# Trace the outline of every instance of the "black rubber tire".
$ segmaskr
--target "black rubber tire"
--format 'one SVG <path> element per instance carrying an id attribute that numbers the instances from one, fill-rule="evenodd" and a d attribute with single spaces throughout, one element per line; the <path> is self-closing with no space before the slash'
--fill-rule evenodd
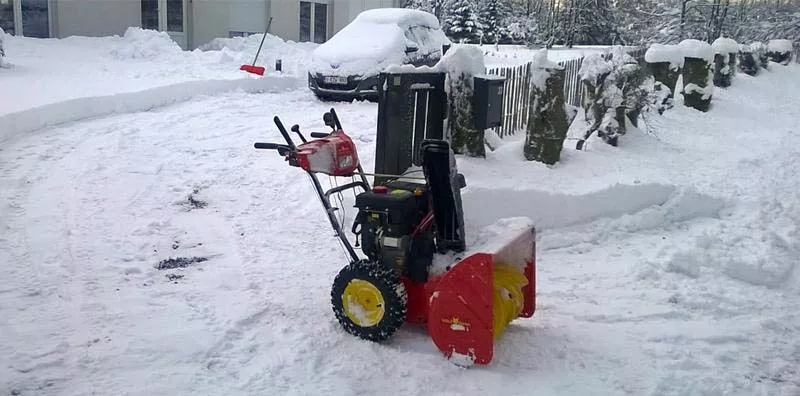
<path id="1" fill-rule="evenodd" d="M 407 310 L 407 294 L 405 288 L 395 270 L 367 261 L 352 262 L 342 269 L 334 279 L 331 292 L 331 301 L 333 310 L 337 319 L 346 332 L 362 339 L 378 342 L 388 340 L 404 322 Z M 374 326 L 364 327 L 353 322 L 344 312 L 343 295 L 346 287 L 354 278 L 369 282 L 378 289 L 384 299 L 384 314 L 380 321 Z"/>

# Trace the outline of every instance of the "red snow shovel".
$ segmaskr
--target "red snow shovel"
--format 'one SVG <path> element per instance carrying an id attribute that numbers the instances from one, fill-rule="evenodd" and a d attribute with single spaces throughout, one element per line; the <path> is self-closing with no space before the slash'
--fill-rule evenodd
<path id="1" fill-rule="evenodd" d="M 267 28 L 263 36 L 256 55 L 252 64 L 252 65 L 245 64 L 240 67 L 240 70 L 259 75 L 263 75 L 265 71 L 265 68 L 261 66 L 255 66 L 255 64 L 259 55 L 265 39 L 267 34 L 269 31 L 272 19 L 272 17 L 270 17 Z"/>

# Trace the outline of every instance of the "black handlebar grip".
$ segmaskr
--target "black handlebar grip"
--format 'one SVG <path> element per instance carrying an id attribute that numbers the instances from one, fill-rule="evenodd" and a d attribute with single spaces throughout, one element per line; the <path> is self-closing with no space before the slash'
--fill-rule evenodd
<path id="1" fill-rule="evenodd" d="M 311 132 L 310 135 L 313 138 L 325 138 L 329 136 L 329 133 L 315 132 Z"/>
<path id="2" fill-rule="evenodd" d="M 254 144 L 254 148 L 259 149 L 278 149 L 281 145 L 274 143 L 258 143 L 258 142 Z"/>

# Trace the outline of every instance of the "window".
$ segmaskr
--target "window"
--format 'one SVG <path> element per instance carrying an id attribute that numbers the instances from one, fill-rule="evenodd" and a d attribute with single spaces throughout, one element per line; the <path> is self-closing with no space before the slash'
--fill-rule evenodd
<path id="1" fill-rule="evenodd" d="M 14 4 L 14 0 L 0 0 L 0 27 L 8 34 L 15 35 Z"/>
<path id="2" fill-rule="evenodd" d="M 300 30 L 299 41 L 310 41 L 311 35 L 311 27 L 310 23 L 311 19 L 311 3 L 303 1 L 300 1 Z"/>
<path id="3" fill-rule="evenodd" d="M 316 43 L 324 43 L 327 39 L 327 17 L 328 7 L 327 3 L 320 2 L 300 1 L 300 13 L 299 41 L 312 41 Z"/>
<path id="4" fill-rule="evenodd" d="M 22 32 L 25 37 L 46 38 L 50 37 L 49 21 L 48 0 L 21 0 L 22 22 Z"/>
<path id="5" fill-rule="evenodd" d="M 315 3 L 314 22 L 314 43 L 324 43 L 327 38 L 327 4 Z"/>
<path id="6" fill-rule="evenodd" d="M 166 4 L 167 16 L 167 31 L 174 32 L 184 32 L 183 23 L 184 19 L 183 14 L 183 0 L 167 0 Z"/>
<path id="7" fill-rule="evenodd" d="M 141 0 L 141 19 L 142 17 L 141 25 L 142 29 L 158 30 L 158 0 Z"/>

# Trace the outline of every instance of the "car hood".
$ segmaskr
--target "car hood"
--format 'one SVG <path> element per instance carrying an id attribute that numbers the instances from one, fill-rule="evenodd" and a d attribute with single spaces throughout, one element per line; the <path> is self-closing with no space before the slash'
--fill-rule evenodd
<path id="1" fill-rule="evenodd" d="M 387 66 L 391 64 L 401 64 L 405 57 L 405 49 L 407 41 L 404 36 L 403 31 L 399 26 L 390 24 L 370 23 L 364 23 L 347 25 L 329 40 L 318 47 L 312 52 L 312 64 L 308 71 L 314 73 L 343 76 L 356 75 L 374 75 L 379 73 Z"/>

